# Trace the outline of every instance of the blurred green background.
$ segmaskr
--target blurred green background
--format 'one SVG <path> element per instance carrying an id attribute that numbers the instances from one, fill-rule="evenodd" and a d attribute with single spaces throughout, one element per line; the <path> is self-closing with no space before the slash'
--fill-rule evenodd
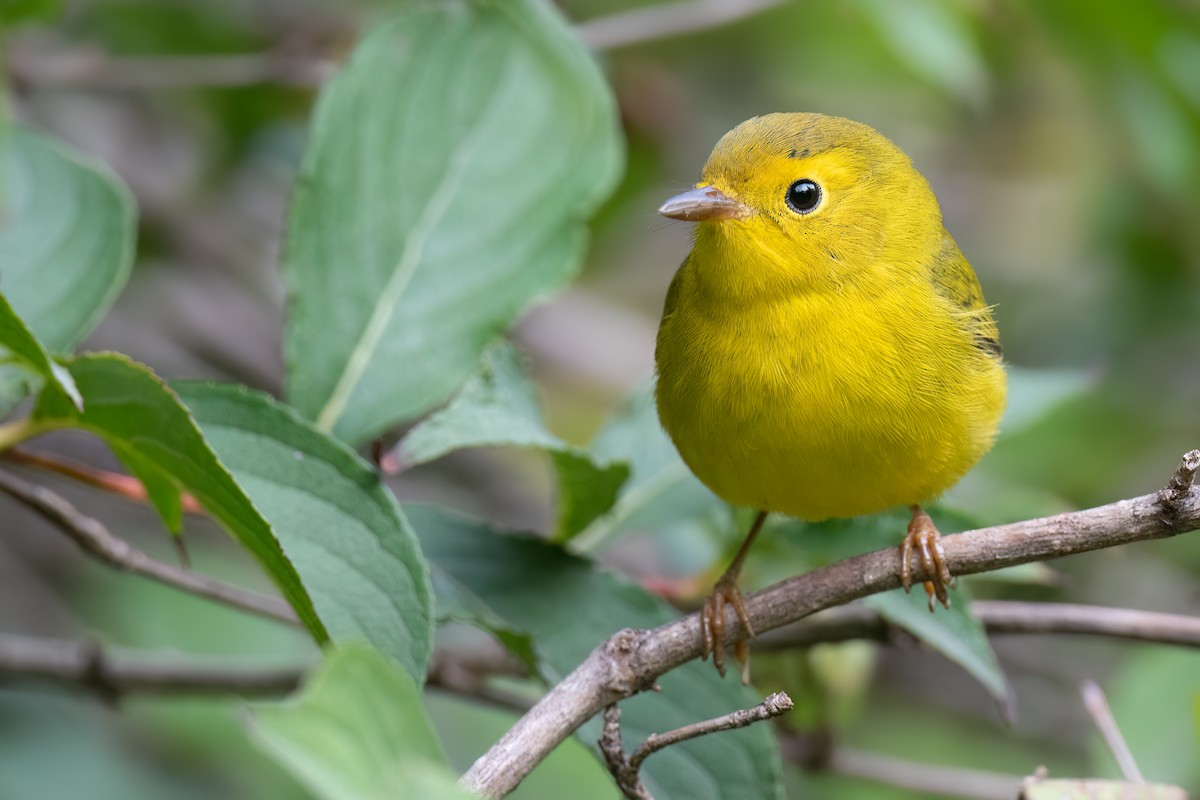
<path id="1" fill-rule="evenodd" d="M 655 217 L 658 202 L 693 181 L 716 138 L 748 116 L 772 111 L 812 110 L 852 117 L 880 129 L 911 155 L 941 199 L 948 227 L 980 275 L 1011 364 L 1046 370 L 1020 394 L 1035 410 L 1017 425 L 948 500 L 984 521 L 1015 519 L 1146 493 L 1162 486 L 1183 451 L 1200 443 L 1200 5 L 1194 2 L 1093 3 L 1065 0 L 850 0 L 791 3 L 707 31 L 599 51 L 616 94 L 629 144 L 629 164 L 621 187 L 596 220 L 586 273 L 571 289 L 535 309 L 514 331 L 529 355 L 556 433 L 584 443 L 652 373 L 653 338 L 667 283 L 688 248 L 689 227 Z M 303 146 L 314 86 L 389 3 L 66 0 L 49 18 L 5 33 L 8 88 L 14 115 L 108 161 L 134 190 L 141 207 L 140 256 L 129 288 L 84 347 L 122 350 L 168 377 L 221 377 L 279 393 L 282 291 L 276 264 L 283 213 Z M 1100 680 L 1146 777 L 1200 790 L 1200 654 L 1145 645 L 1048 637 L 998 638 L 995 646 L 1016 690 L 1018 719 L 1007 728 L 984 693 L 959 668 L 917 647 L 854 644 L 759 660 L 760 676 L 809 685 L 823 710 L 808 705 L 796 724 L 822 716 L 848 748 L 922 762 L 1022 776 L 1044 763 L 1054 775 L 1117 775 L 1077 697 L 1081 678 Z M 0 797 L 307 797 L 306 792 L 249 743 L 239 700 L 126 700 L 113 709 L 89 697 L 22 685 L 0 686 Z M 289 663 L 314 655 L 303 636 L 98 568 L 6 500 L 0 500 L 0 630 Z M 1194 535 L 1056 562 L 1044 585 L 977 582 L 976 595 L 1054 599 L 1200 614 L 1200 537 Z M 436 500 L 521 529 L 545 530 L 550 520 L 550 474 L 536 456 L 475 450 L 415 470 L 392 483 L 401 499 Z M 644 579 L 682 579 L 712 568 L 735 534 L 722 524 L 717 530 L 639 531 L 602 552 L 604 560 Z M 434 693 L 429 704 L 452 759 L 462 768 L 504 731 L 512 717 Z M 520 789 L 519 798 L 613 797 L 611 782 L 580 746 L 571 741 Z M 171 551 L 152 512 L 51 479 L 47 480 L 140 546 L 169 560 Z M 796 797 L 897 798 L 928 795 L 790 765 L 789 780 Z M 205 570 L 250 584 L 265 583 L 215 525 L 190 522 L 193 559 Z M 92 463 L 113 464 L 95 441 L 64 434 L 50 445 Z M 570 0 L 559 5 L 579 23 L 640 4 Z M 803 539 L 757 552 L 748 583 L 778 578 L 777 558 Z M 166 59 L 157 70 L 132 58 Z"/>

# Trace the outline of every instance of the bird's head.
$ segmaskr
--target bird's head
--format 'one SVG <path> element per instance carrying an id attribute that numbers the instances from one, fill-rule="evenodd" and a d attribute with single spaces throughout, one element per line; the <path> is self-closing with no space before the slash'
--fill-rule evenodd
<path id="1" fill-rule="evenodd" d="M 943 227 L 940 209 L 930 187 L 903 152 L 869 125 L 814 113 L 776 113 L 749 119 L 725 135 L 716 145 L 695 188 L 668 200 L 658 213 L 677 219 L 699 222 L 693 259 L 704 276 L 732 294 L 836 289 L 850 281 L 902 278 L 904 273 L 915 273 L 941 245 Z"/>

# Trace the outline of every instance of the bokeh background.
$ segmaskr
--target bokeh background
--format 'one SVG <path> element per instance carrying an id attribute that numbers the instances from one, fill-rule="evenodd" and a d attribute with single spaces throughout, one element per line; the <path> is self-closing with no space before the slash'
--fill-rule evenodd
<path id="1" fill-rule="evenodd" d="M 848 0 L 787 3 L 702 32 L 604 48 L 598 53 L 618 100 L 628 144 L 628 168 L 619 190 L 593 222 L 593 246 L 581 279 L 516 325 L 515 339 L 529 355 L 554 430 L 584 444 L 652 374 L 653 338 L 667 283 L 688 248 L 689 227 L 655 217 L 658 202 L 693 181 L 716 138 L 746 117 L 775 110 L 816 110 L 869 122 L 908 152 L 939 194 L 948 227 L 975 267 L 997 316 L 1007 359 L 1022 368 L 1019 414 L 993 452 L 947 501 L 985 521 L 1017 519 L 1142 494 L 1162 485 L 1183 451 L 1200 444 L 1200 6 L 1184 0 L 1116 4 L 1063 0 Z M 7 84 L 15 116 L 108 161 L 134 190 L 141 208 L 140 251 L 131 284 L 85 347 L 124 351 L 167 377 L 219 377 L 280 394 L 283 292 L 276 264 L 283 214 L 303 147 L 315 86 L 389 4 L 308 0 L 67 0 L 56 18 L 6 33 Z M 1117 775 L 1077 696 L 1081 678 L 1100 680 L 1146 777 L 1200 790 L 1200 654 L 1157 646 L 1049 637 L 1014 637 L 994 642 L 1016 691 L 1017 720 L 1006 726 L 987 695 L 957 667 L 909 642 L 829 646 L 761 660 L 762 675 L 806 684 L 823 709 L 805 708 L 795 724 L 828 724 L 843 746 L 902 760 L 1020 776 L 1046 764 L 1055 776 Z M 0 684 L 0 797 L 301 798 L 309 795 L 249 743 L 239 700 L 126 699 L 113 708 L 85 694 Z M 0 628 L 7 632 L 100 640 L 122 646 L 253 657 L 260 663 L 296 663 L 314 654 L 302 636 L 97 567 L 7 499 L 0 497 Z M 1009 581 L 979 581 L 976 595 L 1085 602 L 1200 614 L 1200 538 L 1195 535 L 1073 558 Z M 475 450 L 414 470 L 392 482 L 401 499 L 437 500 L 520 529 L 545 530 L 551 518 L 552 480 L 538 455 Z M 601 552 L 607 562 L 684 597 L 703 592 L 735 537 L 731 525 L 635 532 Z M 429 702 L 452 760 L 464 766 L 511 724 L 511 716 L 433 693 Z M 570 742 L 513 796 L 612 798 L 611 781 L 580 745 Z M 140 547 L 170 560 L 172 551 L 152 511 L 39 474 Z M 213 525 L 189 522 L 193 560 L 205 571 L 266 588 L 254 566 Z M 796 797 L 908 798 L 923 793 L 790 765 L 789 782 Z M 93 464 L 114 465 L 100 446 L 82 435 L 61 435 L 39 443 Z M 559 7 L 580 24 L 638 6 L 637 2 L 566 0 Z M 804 540 L 762 547 L 746 576 L 749 585 L 779 576 L 777 560 Z"/>

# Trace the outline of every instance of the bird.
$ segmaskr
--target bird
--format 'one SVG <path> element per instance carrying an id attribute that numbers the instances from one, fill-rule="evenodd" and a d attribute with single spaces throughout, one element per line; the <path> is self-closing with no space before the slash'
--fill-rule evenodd
<path id="1" fill-rule="evenodd" d="M 929 183 L 896 145 L 867 124 L 818 113 L 773 113 L 748 119 L 719 139 L 693 188 L 665 201 L 658 214 L 695 223 L 692 249 L 670 282 L 656 343 L 656 403 L 660 421 L 688 468 L 720 499 L 758 512 L 734 559 L 705 602 L 700 616 L 702 653 L 724 676 L 725 608 L 731 606 L 750 637 L 754 634 L 737 581 L 745 559 L 769 512 L 809 521 L 854 517 L 906 505 L 912 517 L 901 543 L 900 583 L 910 591 L 914 553 L 924 573 L 930 612 L 936 599 L 948 608 L 954 583 L 936 527 L 923 507 L 957 483 L 991 448 L 1005 406 L 1006 376 L 996 322 L 975 273 L 943 223 L 941 208 Z M 748 650 L 742 641 L 735 652 L 748 681 Z"/>

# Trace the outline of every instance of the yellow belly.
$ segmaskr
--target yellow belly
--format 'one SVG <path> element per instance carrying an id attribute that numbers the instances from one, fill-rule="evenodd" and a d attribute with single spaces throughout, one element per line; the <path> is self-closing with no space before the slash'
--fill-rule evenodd
<path id="1" fill-rule="evenodd" d="M 932 294 L 914 306 L 912 296 L 864 298 L 837 293 L 811 294 L 740 308 L 699 303 L 684 286 L 677 293 L 660 329 L 656 357 L 658 369 L 657 401 L 661 420 L 687 465 L 715 493 L 729 502 L 812 520 L 866 514 L 900 504 L 921 503 L 936 497 L 958 481 L 989 449 L 1004 406 L 1005 382 L 1001 362 L 977 347 L 950 305 Z"/>

